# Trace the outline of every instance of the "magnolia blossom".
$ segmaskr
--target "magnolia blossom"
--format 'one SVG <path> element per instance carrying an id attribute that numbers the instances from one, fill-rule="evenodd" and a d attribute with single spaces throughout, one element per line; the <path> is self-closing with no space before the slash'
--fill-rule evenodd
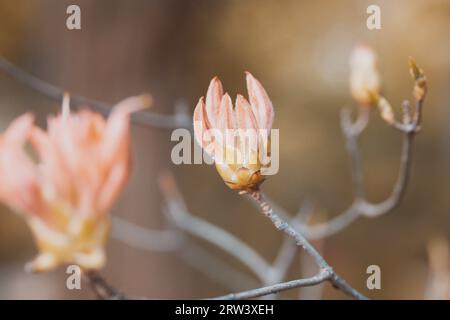
<path id="1" fill-rule="evenodd" d="M 27 267 L 32 271 L 48 271 L 64 263 L 74 263 L 85 269 L 100 269 L 105 263 L 104 246 L 108 236 L 109 224 L 108 213 L 124 186 L 130 173 L 130 148 L 129 119 L 130 113 L 146 107 L 150 101 L 148 96 L 139 96 L 126 99 L 115 107 L 107 121 L 99 114 L 86 109 L 74 114 L 70 112 L 68 97 L 66 96 L 63 103 L 63 112 L 57 116 L 48 118 L 48 127 L 46 131 L 35 127 L 32 114 L 26 114 L 15 120 L 0 138 L 0 200 L 24 217 L 29 225 L 35 238 L 39 254 Z M 24 148 L 29 145 L 34 155 L 30 155 Z"/>
<path id="2" fill-rule="evenodd" d="M 234 107 L 230 96 L 226 92 L 224 95 L 221 81 L 216 77 L 211 80 L 205 99 L 201 97 L 194 111 L 194 128 L 196 139 L 200 146 L 214 159 L 217 170 L 227 185 L 231 188 L 237 190 L 254 190 L 265 180 L 260 168 L 267 166 L 267 153 L 271 129 L 274 117 L 274 112 L 272 104 L 262 85 L 250 73 L 246 73 L 246 77 L 249 101 L 241 95 L 237 95 Z"/>
<path id="3" fill-rule="evenodd" d="M 378 101 L 380 86 L 380 78 L 377 67 L 377 58 L 375 52 L 370 47 L 363 45 L 358 45 L 353 50 L 350 59 L 350 67 L 351 71 L 350 76 L 350 89 L 353 97 L 360 105 L 369 106 L 376 105 Z"/>

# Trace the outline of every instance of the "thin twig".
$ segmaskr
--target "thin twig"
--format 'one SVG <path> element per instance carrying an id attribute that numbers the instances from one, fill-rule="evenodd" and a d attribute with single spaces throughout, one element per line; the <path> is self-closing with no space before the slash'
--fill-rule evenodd
<path id="1" fill-rule="evenodd" d="M 148 229 L 113 215 L 112 222 L 113 220 L 112 238 L 122 242 L 134 248 L 154 252 L 178 252 L 179 256 L 190 266 L 209 277 L 212 280 L 228 289 L 235 290 L 238 288 L 245 288 L 257 284 L 257 281 L 241 272 L 228 265 L 225 261 L 216 257 L 200 246 L 196 244 L 183 234 L 181 230 L 176 230 L 172 229 L 162 230 Z"/>
<path id="2" fill-rule="evenodd" d="M 358 145 L 358 137 L 366 129 L 370 115 L 370 109 L 366 107 L 359 107 L 357 120 L 353 123 L 351 121 L 351 112 L 347 109 L 343 109 L 341 113 L 341 129 L 346 139 L 346 149 L 350 156 L 353 187 L 355 193 L 355 197 L 360 198 L 365 198 L 364 181 L 362 166 L 362 161 Z"/>
<path id="3" fill-rule="evenodd" d="M 324 286 L 325 283 L 321 283 L 316 285 L 317 286 L 300 288 L 298 296 L 299 300 L 321 300 L 322 298 Z M 303 252 L 300 256 L 300 275 L 303 277 L 307 277 L 311 274 L 313 274 L 317 272 L 318 267 L 307 254 Z M 313 243 L 317 250 L 322 254 L 322 243 L 325 239 L 320 239 Z"/>
<path id="4" fill-rule="evenodd" d="M 376 217 L 386 213 L 397 207 L 401 202 L 404 196 L 409 179 L 412 157 L 412 146 L 415 135 L 421 130 L 422 122 L 423 99 L 416 101 L 413 118 L 410 113 L 409 103 L 406 100 L 403 104 L 403 122 L 392 122 L 391 126 L 403 133 L 403 139 L 398 176 L 391 193 L 384 201 L 378 203 L 374 203 L 367 199 L 363 179 L 362 163 L 357 141 L 359 136 L 364 130 L 367 124 L 369 116 L 367 109 L 360 108 L 360 110 L 357 120 L 352 124 L 349 112 L 344 109 L 341 119 L 341 124 L 346 140 L 346 145 L 351 161 L 351 166 L 352 178 L 354 189 L 354 199 L 349 207 L 342 213 L 326 222 L 312 226 L 305 224 L 296 227 L 305 237 L 312 240 L 328 237 L 335 234 L 344 229 L 356 220 L 362 216 L 371 217 Z M 282 217 L 290 216 L 278 206 L 275 206 Z M 273 201 L 269 200 L 267 201 L 273 205 Z"/>
<path id="5" fill-rule="evenodd" d="M 270 274 L 266 278 L 266 284 L 272 284 L 277 283 L 283 280 L 286 276 L 293 262 L 293 261 L 297 254 L 298 248 L 293 240 L 289 237 L 285 236 L 283 240 L 282 244 L 276 257 L 272 265 Z"/>
<path id="6" fill-rule="evenodd" d="M 283 240 L 282 244 L 275 259 L 273 263 L 271 272 L 267 278 L 266 284 L 274 284 L 283 281 L 286 277 L 289 270 L 294 260 L 298 253 L 298 247 L 295 242 L 292 238 L 286 235 Z M 291 220 L 294 225 L 302 221 L 306 221 L 310 216 L 313 212 L 313 207 L 309 201 L 304 201 L 301 206 L 296 216 Z"/>
<path id="7" fill-rule="evenodd" d="M 244 290 L 250 287 L 258 286 L 259 282 L 253 277 L 230 265 L 222 259 L 217 257 L 204 248 L 191 242 L 185 246 L 183 250 L 180 250 L 180 256 L 187 264 L 200 272 L 219 285 L 230 290 Z"/>
<path id="8" fill-rule="evenodd" d="M 125 243 L 133 247 L 143 249 L 150 251 L 162 252 L 173 251 L 179 249 L 185 239 L 180 233 L 174 230 L 158 230 L 145 228 L 117 216 L 113 216 L 112 219 L 113 226 L 112 231 L 112 238 Z"/>
<path id="9" fill-rule="evenodd" d="M 214 298 L 212 300 L 239 300 L 250 299 L 277 293 L 288 290 L 301 287 L 312 286 L 319 284 L 325 281 L 329 278 L 329 274 L 324 271 L 312 277 L 303 279 L 294 280 L 286 282 L 264 287 L 237 293 L 234 293 Z"/>
<path id="10" fill-rule="evenodd" d="M 287 236 L 284 240 L 273 263 L 270 264 L 251 248 L 233 235 L 222 229 L 200 218 L 194 216 L 189 212 L 173 177 L 169 172 L 160 176 L 160 186 L 166 200 L 169 217 L 175 227 L 204 240 L 216 246 L 235 258 L 248 267 L 251 271 L 257 275 L 263 285 L 271 285 L 283 281 L 298 251 L 298 248 L 293 239 Z M 308 213 L 312 208 L 307 201 L 299 212 L 296 218 L 300 219 L 310 213 Z"/>
<path id="11" fill-rule="evenodd" d="M 161 177 L 160 182 L 161 187 L 165 196 L 171 218 L 178 228 L 212 243 L 239 260 L 259 276 L 262 282 L 267 281 L 265 275 L 273 270 L 271 266 L 252 249 L 235 237 L 224 230 L 190 214 L 187 210 L 180 194 L 171 175 L 166 174 Z M 296 244 L 302 246 L 315 260 L 320 267 L 321 271 L 317 276 L 310 278 L 286 282 L 283 286 L 277 284 L 243 293 L 244 298 L 251 293 L 256 295 L 250 296 L 254 298 L 283 291 L 305 285 L 313 285 L 319 280 L 323 281 L 328 280 L 344 292 L 358 299 L 366 298 L 347 284 L 343 279 L 339 277 L 305 238 L 277 215 L 273 213 L 271 208 L 261 197 L 261 193 L 257 192 L 251 194 L 275 225 L 279 229 L 284 231 L 288 236 L 294 239 Z M 241 294 L 226 296 L 234 299 L 241 296 Z"/>
<path id="12" fill-rule="evenodd" d="M 95 293 L 98 299 L 107 300 L 118 300 L 127 299 L 127 297 L 108 283 L 97 271 L 86 271 L 84 274 L 92 289 Z"/>
<path id="13" fill-rule="evenodd" d="M 58 102 L 62 101 L 64 94 L 67 90 L 58 87 L 36 77 L 32 75 L 8 61 L 4 57 L 0 56 L 0 70 L 2 70 L 8 75 L 17 81 L 25 85 L 35 91 Z M 140 125 L 166 129 L 183 128 L 191 128 L 191 117 L 188 113 L 187 107 L 183 104 L 179 104 L 175 109 L 175 114 L 169 115 L 160 114 L 153 112 L 137 112 L 131 115 L 131 118 L 134 123 Z M 112 108 L 109 104 L 77 95 L 71 94 L 71 104 L 75 107 L 82 107 L 89 106 L 105 116 L 109 114 Z"/>
<path id="14" fill-rule="evenodd" d="M 353 288 L 343 279 L 336 273 L 326 261 L 302 234 L 279 216 L 264 199 L 260 191 L 257 190 L 252 192 L 248 193 L 252 198 L 255 201 L 259 204 L 262 213 L 268 218 L 269 218 L 276 228 L 294 239 L 298 246 L 302 247 L 314 260 L 320 268 L 320 273 L 316 277 L 322 278 L 321 282 L 328 280 L 337 288 L 356 299 L 367 299 L 366 297 Z M 292 282 L 287 282 L 283 286 L 277 285 L 277 292 L 291 289 L 297 287 L 297 286 L 292 286 Z M 298 285 L 301 286 L 305 283 L 299 280 Z"/>
<path id="15" fill-rule="evenodd" d="M 163 252 L 178 251 L 182 259 L 191 266 L 198 270 L 226 288 L 234 290 L 258 285 L 254 280 L 230 266 L 225 262 L 217 258 L 201 247 L 194 243 L 182 233 L 183 231 L 189 234 L 191 229 L 182 230 L 178 229 L 160 230 L 148 229 L 115 216 L 113 219 L 113 228 L 112 237 L 133 247 L 150 251 Z M 264 260 L 263 264 L 265 273 L 260 272 L 257 276 L 262 284 L 267 285 L 273 284 L 283 280 L 297 252 L 297 247 L 292 239 L 286 237 L 272 266 Z M 168 192 L 164 192 L 169 203 L 177 202 L 180 200 L 174 200 L 173 191 Z M 184 215 L 192 215 L 186 209 L 184 203 L 182 205 L 178 204 L 175 210 L 178 211 L 180 205 Z M 255 273 L 255 265 L 260 263 L 264 258 L 259 258 L 252 262 L 256 264 L 251 266 L 251 271 Z M 224 238 L 215 239 L 220 242 L 224 239 L 227 241 L 233 235 L 229 234 Z M 232 253 L 225 251 L 233 256 L 235 250 L 240 250 L 241 245 L 237 246 Z M 298 215 L 305 215 L 304 209 Z M 200 237 L 204 239 L 208 237 L 206 235 Z M 224 248 L 223 244 L 217 247 Z M 234 239 L 234 243 L 240 240 Z M 177 224 L 172 227 L 177 228 Z M 206 241 L 210 243 L 209 238 Z"/>
<path id="16" fill-rule="evenodd" d="M 235 258 L 255 273 L 263 283 L 268 275 L 271 271 L 271 265 L 253 249 L 249 246 L 228 232 L 202 219 L 192 215 L 187 209 L 183 199 L 177 188 L 173 177 L 168 173 L 161 175 L 160 182 L 161 189 L 165 197 L 170 220 L 177 228 L 208 242 L 215 245 Z"/>

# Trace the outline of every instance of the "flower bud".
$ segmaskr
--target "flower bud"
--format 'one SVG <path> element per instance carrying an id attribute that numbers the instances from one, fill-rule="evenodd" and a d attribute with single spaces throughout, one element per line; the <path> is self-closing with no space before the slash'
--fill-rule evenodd
<path id="1" fill-rule="evenodd" d="M 415 99 L 419 101 L 424 99 L 426 95 L 427 91 L 427 81 L 422 69 L 420 69 L 417 65 L 415 61 L 411 56 L 409 59 L 409 68 L 411 76 L 415 82 L 413 93 Z"/>
<path id="2" fill-rule="evenodd" d="M 391 125 L 394 124 L 395 120 L 395 117 L 391 106 L 387 100 L 384 97 L 380 96 L 378 100 L 378 107 L 380 111 L 381 116 L 387 123 Z"/>
<path id="3" fill-rule="evenodd" d="M 238 94 L 234 107 L 229 94 L 223 94 L 222 83 L 215 77 L 211 82 L 205 99 L 201 98 L 194 111 L 194 130 L 197 142 L 214 160 L 218 172 L 228 187 L 234 190 L 255 190 L 264 181 L 264 177 L 261 173 L 261 169 L 265 167 L 260 160 L 263 152 L 267 152 L 270 138 L 269 136 L 274 116 L 273 106 L 266 92 L 260 83 L 248 72 L 246 76 L 249 100 Z"/>
<path id="4" fill-rule="evenodd" d="M 356 102 L 364 106 L 375 106 L 379 97 L 380 85 L 380 79 L 377 67 L 377 60 L 375 52 L 370 47 L 363 45 L 359 45 L 353 49 L 350 59 L 350 87 L 351 93 Z"/>

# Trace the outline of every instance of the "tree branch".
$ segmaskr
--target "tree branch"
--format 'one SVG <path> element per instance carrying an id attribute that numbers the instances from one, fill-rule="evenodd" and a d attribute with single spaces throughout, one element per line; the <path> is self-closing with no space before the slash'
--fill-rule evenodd
<path id="1" fill-rule="evenodd" d="M 191 117 L 188 113 L 188 109 L 186 104 L 180 103 L 176 106 L 175 114 L 171 115 L 160 114 L 153 112 L 136 112 L 131 115 L 131 120 L 136 124 L 144 126 L 167 129 L 173 129 L 182 127 L 187 128 L 191 128 Z M 58 102 L 62 101 L 64 93 L 68 91 L 60 88 L 42 80 L 35 76 L 30 74 L 8 61 L 4 57 L 0 56 L 0 70 L 1 70 L 15 80 L 43 95 Z M 105 116 L 109 114 L 112 108 L 109 104 L 80 96 L 71 94 L 71 104 L 76 107 L 85 106 L 89 106 Z"/>
<path id="2" fill-rule="evenodd" d="M 170 220 L 177 228 L 208 242 L 218 247 L 231 256 L 235 258 L 255 273 L 262 282 L 265 282 L 267 276 L 271 271 L 271 265 L 253 249 L 231 234 L 224 230 L 204 220 L 190 214 L 186 207 L 183 199 L 176 186 L 174 179 L 168 172 L 160 176 L 160 186 L 166 200 L 167 210 Z"/>
<path id="3" fill-rule="evenodd" d="M 116 216 L 112 216 L 112 221 L 113 225 L 112 232 L 112 237 L 117 240 L 125 243 L 130 246 L 150 251 L 163 252 L 170 252 L 179 249 L 185 239 L 178 231 L 172 230 L 157 230 L 145 228 Z"/>
<path id="4" fill-rule="evenodd" d="M 294 280 L 260 288 L 226 295 L 213 298 L 213 300 L 237 300 L 250 299 L 277 293 L 288 290 L 301 287 L 312 286 L 319 284 L 325 281 L 329 278 L 329 274 L 326 272 L 322 272 L 309 278 Z"/>
<path id="5" fill-rule="evenodd" d="M 352 124 L 349 111 L 345 110 L 342 112 L 341 123 L 342 130 L 346 139 L 347 150 L 350 156 L 352 177 L 354 193 L 354 198 L 352 204 L 341 214 L 324 223 L 312 226 L 305 224 L 296 227 L 305 237 L 312 240 L 328 237 L 335 234 L 344 229 L 360 217 L 362 216 L 371 217 L 376 217 L 392 210 L 400 204 L 404 196 L 409 179 L 412 157 L 412 146 L 415 135 L 421 130 L 422 124 L 422 112 L 424 99 L 416 100 L 414 115 L 411 115 L 411 109 L 408 101 L 404 101 L 402 105 L 403 109 L 403 117 L 402 122 L 398 122 L 394 121 L 391 126 L 403 134 L 403 139 L 398 176 L 391 193 L 388 198 L 379 203 L 373 203 L 367 199 L 363 179 L 362 163 L 357 141 L 360 135 L 367 126 L 369 115 L 367 108 L 360 107 L 357 120 Z M 290 216 L 282 210 L 280 212 L 282 216 Z M 273 201 L 268 201 L 273 204 Z"/>
<path id="6" fill-rule="evenodd" d="M 348 295 L 356 299 L 368 299 L 349 285 L 338 275 L 318 252 L 309 242 L 305 237 L 287 222 L 278 215 L 264 199 L 260 191 L 257 190 L 252 192 L 248 193 L 255 202 L 257 202 L 261 209 L 261 211 L 274 225 L 278 230 L 283 232 L 295 240 L 296 244 L 304 249 L 308 255 L 312 257 L 320 269 L 319 274 L 311 278 L 288 282 L 274 286 L 263 288 L 267 291 L 274 290 L 278 292 L 307 285 L 312 282 L 313 284 L 320 283 L 326 280 L 330 281 L 336 288 L 338 288 Z M 246 292 L 244 296 L 249 298 L 254 297 L 250 293 Z M 259 290 L 252 290 L 253 294 L 260 294 Z M 240 294 L 232 294 L 230 297 L 240 296 Z M 240 193 L 244 194 L 247 192 L 242 192 Z"/>
<path id="7" fill-rule="evenodd" d="M 205 249 L 194 243 L 179 230 L 172 229 L 160 230 L 145 228 L 113 215 L 112 219 L 113 227 L 111 236 L 116 240 L 120 241 L 134 248 L 155 252 L 178 252 L 179 256 L 190 266 L 209 277 L 212 280 L 228 289 L 245 288 L 256 285 L 257 281 L 231 267 L 225 262 L 211 254 Z M 233 274 L 233 277 L 228 276 Z"/>
<path id="8" fill-rule="evenodd" d="M 92 289 L 95 293 L 98 299 L 107 300 L 120 300 L 127 299 L 127 297 L 119 291 L 113 287 L 96 271 L 87 271 L 83 273 L 83 274 L 89 283 Z"/>

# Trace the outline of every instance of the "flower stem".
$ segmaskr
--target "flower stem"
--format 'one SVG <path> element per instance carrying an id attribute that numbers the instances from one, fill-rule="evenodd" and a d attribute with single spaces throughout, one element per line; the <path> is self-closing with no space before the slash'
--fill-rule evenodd
<path id="1" fill-rule="evenodd" d="M 356 299 L 360 299 L 363 300 L 367 298 L 349 285 L 348 285 L 346 281 L 336 274 L 332 268 L 313 246 L 309 242 L 306 238 L 295 229 L 287 222 L 279 216 L 265 200 L 262 195 L 259 189 L 258 190 L 247 192 L 251 197 L 251 198 L 259 204 L 262 213 L 271 220 L 271 221 L 278 230 L 283 232 L 295 240 L 296 244 L 301 247 L 313 258 L 320 269 L 321 273 L 324 273 L 323 281 L 328 280 L 337 288 Z"/>

